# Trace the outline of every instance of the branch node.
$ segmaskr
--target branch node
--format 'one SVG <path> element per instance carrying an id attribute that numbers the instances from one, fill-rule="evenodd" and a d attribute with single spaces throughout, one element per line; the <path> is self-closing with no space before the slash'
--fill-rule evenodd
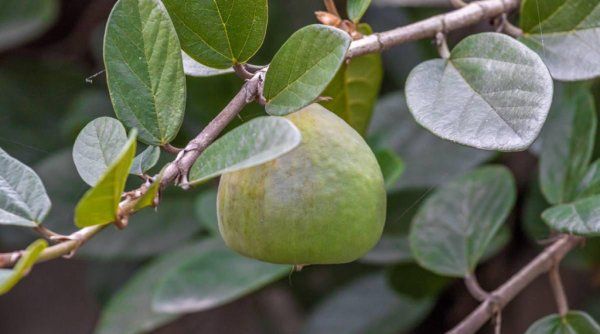
<path id="1" fill-rule="evenodd" d="M 246 68 L 244 64 L 235 63 L 237 64 L 233 65 L 234 72 L 235 72 L 237 76 L 244 80 L 248 80 L 251 79 L 254 75 L 246 69 Z"/>

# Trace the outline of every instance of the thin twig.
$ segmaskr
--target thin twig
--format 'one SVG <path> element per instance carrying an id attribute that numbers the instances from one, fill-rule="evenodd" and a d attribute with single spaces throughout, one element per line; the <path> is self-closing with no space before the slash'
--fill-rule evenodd
<path id="1" fill-rule="evenodd" d="M 174 146 L 169 143 L 165 144 L 160 147 L 166 152 L 170 154 L 176 155 L 183 150 L 180 148 L 178 148 Z"/>
<path id="2" fill-rule="evenodd" d="M 559 266 L 557 262 L 550 270 L 548 274 L 549 274 L 549 278 L 552 288 L 553 293 L 557 304 L 559 315 L 563 316 L 567 314 L 569 310 L 568 302 L 563 285 L 561 279 L 559 271 Z"/>
<path id="3" fill-rule="evenodd" d="M 470 274 L 466 276 L 465 275 L 464 281 L 468 291 L 475 299 L 481 302 L 485 300 L 489 297 L 489 293 L 487 292 L 480 286 L 478 281 L 474 274 Z"/>

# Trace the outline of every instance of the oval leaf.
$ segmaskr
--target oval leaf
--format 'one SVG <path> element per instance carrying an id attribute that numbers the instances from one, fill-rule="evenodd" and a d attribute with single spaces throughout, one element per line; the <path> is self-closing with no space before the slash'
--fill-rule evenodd
<path id="1" fill-rule="evenodd" d="M 322 303 L 315 310 L 309 317 L 301 333 L 310 334 L 329 334 L 333 333 L 356 334 L 387 334 L 398 333 L 407 331 L 419 323 L 427 314 L 433 305 L 431 299 L 425 299 L 418 301 L 397 295 L 386 283 L 386 279 L 382 273 L 375 273 L 361 278 L 343 287 L 335 292 Z"/>
<path id="2" fill-rule="evenodd" d="M 585 174 L 592 156 L 596 133 L 597 117 L 592 94 L 587 87 L 580 85 L 569 85 L 557 90 L 552 108 L 541 136 L 542 148 L 540 156 L 540 185 L 545 198 L 552 204 L 565 203 L 574 200 L 577 195 L 579 184 Z"/>
<path id="3" fill-rule="evenodd" d="M 263 42 L 266 33 L 268 18 L 268 5 L 267 0 L 246 0 L 242 1 L 226 0 L 198 0 L 194 1 L 178 0 L 162 0 L 172 18 L 184 51 L 193 58 L 204 65 L 219 69 L 225 69 L 237 63 L 243 63 L 249 60 L 259 49 Z"/>
<path id="4" fill-rule="evenodd" d="M 194 164 L 191 169 L 189 177 L 191 184 L 198 184 L 219 175 L 258 165 L 274 159 L 288 152 L 300 144 L 301 138 L 300 132 L 292 122 L 282 117 L 259 117 L 241 125 L 228 133 L 208 147 Z"/>
<path id="5" fill-rule="evenodd" d="M 506 168 L 498 166 L 486 166 L 473 171 L 443 186 L 430 196 L 420 208 L 413 221 L 409 237 L 412 252 L 418 263 L 427 269 L 442 275 L 462 277 L 472 272 L 502 225 L 514 205 L 516 194 L 516 187 L 511 174 Z"/>
<path id="6" fill-rule="evenodd" d="M 116 115 L 126 126 L 138 129 L 140 140 L 149 145 L 161 145 L 170 142 L 176 135 L 182 123 L 185 108 L 186 86 L 179 41 L 169 16 L 159 0 L 118 0 L 107 22 L 104 44 L 104 57 L 109 91 Z"/>
<path id="7" fill-rule="evenodd" d="M 585 80 L 600 76 L 600 51 L 597 47 L 600 43 L 600 3 L 596 0 L 526 0 L 522 2 L 521 19 L 521 27 L 524 33 L 520 40 L 540 55 L 548 67 L 552 76 L 557 80 L 572 81 Z"/>
<path id="8" fill-rule="evenodd" d="M 59 7 L 57 2 L 53 0 L 2 0 L 2 10 L 0 10 L 0 51 L 5 50 L 31 40 L 42 34 L 55 20 L 59 11 Z"/>
<path id="9" fill-rule="evenodd" d="M 233 68 L 221 69 L 217 69 L 206 66 L 196 61 L 184 52 L 182 51 L 183 66 L 185 74 L 189 76 L 198 77 L 208 77 L 213 76 L 230 73 L 233 73 Z"/>
<path id="10" fill-rule="evenodd" d="M 127 136 L 126 131 L 121 122 L 113 118 L 107 117 L 100 117 L 87 124 L 78 135 L 73 148 L 73 160 L 79 174 L 83 180 L 91 186 L 95 185 L 108 168 L 116 159 L 127 141 Z"/>
<path id="11" fill-rule="evenodd" d="M 332 99 L 321 103 L 322 105 L 342 118 L 358 132 L 364 136 L 369 125 L 382 80 L 383 76 L 382 60 L 380 54 L 371 54 L 351 59 L 350 63 L 343 63 L 336 75 L 321 95 Z M 372 33 L 372 29 L 367 24 L 360 24 L 358 30 L 362 33 L 367 35 Z"/>
<path id="12" fill-rule="evenodd" d="M 334 77 L 342 63 L 351 41 L 349 35 L 345 32 L 336 28 L 315 24 L 303 28 L 295 32 L 280 49 L 274 57 L 267 72 L 264 87 L 264 96 L 267 101 L 266 110 L 268 114 L 282 116 L 298 110 L 314 102 L 324 90 Z"/>
<path id="13" fill-rule="evenodd" d="M 574 334 L 600 334 L 600 326 L 595 321 L 595 320 L 586 313 L 579 311 L 570 311 L 564 317 L 557 314 L 547 316 L 537 321 L 527 330 L 525 334 L 561 334 L 565 333 Z"/>
<path id="14" fill-rule="evenodd" d="M 132 174 L 138 175 L 142 175 L 155 166 L 158 161 L 160 157 L 160 148 L 156 146 L 148 146 L 147 148 L 134 158 L 130 172 Z"/>
<path id="15" fill-rule="evenodd" d="M 171 271 L 167 272 L 155 291 L 153 301 L 153 309 L 158 312 L 173 313 L 185 313 L 196 312 L 214 308 L 236 299 L 260 288 L 267 284 L 284 276 L 290 271 L 290 266 L 266 263 L 244 257 L 235 253 L 228 248 L 219 240 L 209 241 L 212 247 L 195 256 Z"/>
<path id="16" fill-rule="evenodd" d="M 371 0 L 348 0 L 347 5 L 347 11 L 349 19 L 356 23 L 358 23 L 368 8 L 371 2 Z"/>
<path id="17" fill-rule="evenodd" d="M 0 296 L 11 290 L 30 270 L 37 260 L 42 251 L 49 245 L 45 240 L 41 239 L 30 244 L 13 269 L 0 269 Z"/>
<path id="18" fill-rule="evenodd" d="M 116 220 L 120 201 L 136 150 L 136 136 L 137 132 L 133 128 L 127 142 L 111 166 L 106 171 L 104 175 L 100 178 L 95 186 L 87 191 L 78 203 L 75 209 L 75 225 L 81 228 L 85 227 L 110 223 Z"/>
<path id="19" fill-rule="evenodd" d="M 406 85 L 406 95 L 409 108 L 418 123 L 440 137 L 466 145 L 483 149 L 505 151 L 517 151 L 526 149 L 537 137 L 546 118 L 552 99 L 553 84 L 547 69 L 539 57 L 525 46 L 508 36 L 496 33 L 483 33 L 467 37 L 454 48 L 448 60 L 438 59 L 426 61 L 418 66 L 410 73 Z"/>
<path id="20" fill-rule="evenodd" d="M 38 175 L 29 167 L 9 155 L 0 148 L 0 225 L 15 225 L 29 227 L 34 227 L 42 222 L 50 210 L 51 203 L 43 184 Z"/>
<path id="21" fill-rule="evenodd" d="M 590 236 L 600 236 L 600 196 L 594 196 L 573 202 L 573 203 L 557 205 L 546 210 L 542 213 L 542 218 L 551 228 L 560 232 Z"/>

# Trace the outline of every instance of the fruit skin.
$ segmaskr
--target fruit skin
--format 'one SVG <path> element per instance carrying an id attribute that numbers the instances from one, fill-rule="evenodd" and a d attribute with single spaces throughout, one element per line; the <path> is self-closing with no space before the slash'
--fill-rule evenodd
<path id="1" fill-rule="evenodd" d="M 336 115 L 316 103 L 286 117 L 298 127 L 302 135 L 301 145 L 279 158 L 258 166 L 223 175 L 220 182 L 217 201 L 219 228 L 222 236 L 228 246 L 241 254 L 267 262 L 304 265 L 343 263 L 353 261 L 368 252 L 380 239 L 386 216 L 386 196 L 383 179 L 380 168 L 373 153 L 360 135 Z"/>

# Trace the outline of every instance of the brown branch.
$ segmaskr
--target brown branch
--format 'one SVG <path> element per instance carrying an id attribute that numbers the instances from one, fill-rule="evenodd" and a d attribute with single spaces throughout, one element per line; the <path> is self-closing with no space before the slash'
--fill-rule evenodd
<path id="1" fill-rule="evenodd" d="M 557 240 L 506 282 L 497 289 L 490 293 L 489 297 L 479 305 L 479 307 L 453 329 L 447 332 L 447 334 L 473 334 L 487 322 L 495 313 L 503 308 L 525 288 L 539 276 L 547 272 L 559 262 L 563 259 L 565 255 L 584 239 L 581 237 L 566 235 L 561 235 Z"/>
<path id="2" fill-rule="evenodd" d="M 481 302 L 482 302 L 488 298 L 489 298 L 489 293 L 484 290 L 479 284 L 476 277 L 475 278 L 474 274 L 468 274 L 464 279 L 465 284 L 470 294 L 477 300 Z"/>
<path id="3" fill-rule="evenodd" d="M 552 289 L 557 305 L 558 309 L 558 313 L 562 316 L 566 315 L 569 310 L 568 302 L 563 285 L 561 279 L 559 271 L 559 266 L 557 262 L 550 270 L 548 274 L 549 274 L 549 278 Z"/>

